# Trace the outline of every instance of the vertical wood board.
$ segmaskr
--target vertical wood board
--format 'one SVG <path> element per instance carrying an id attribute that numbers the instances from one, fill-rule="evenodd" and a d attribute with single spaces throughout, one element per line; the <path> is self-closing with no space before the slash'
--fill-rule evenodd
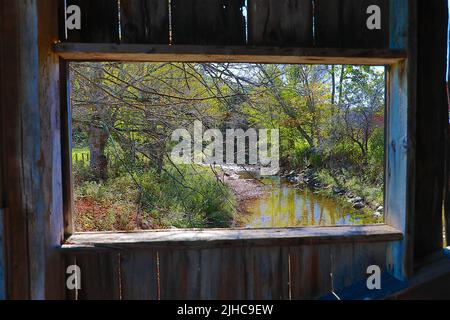
<path id="1" fill-rule="evenodd" d="M 244 45 L 246 40 L 245 27 L 245 22 L 243 14 L 244 0 L 171 0 L 171 6 L 172 44 L 218 45 Z"/>
<path id="2" fill-rule="evenodd" d="M 115 0 L 61 0 L 59 19 L 60 40 L 67 42 L 80 42 L 103 43 L 118 43 L 119 39 L 119 22 L 118 1 Z M 81 11 L 81 29 L 66 30 L 65 23 L 65 15 L 70 16 L 67 12 L 67 10 L 72 4 L 79 7 Z M 64 1 L 66 4 L 66 10 L 64 10 Z"/>
<path id="3" fill-rule="evenodd" d="M 138 43 L 161 44 L 169 44 L 169 5 L 168 0 L 121 0 L 120 4 L 121 20 L 121 43 Z"/>
<path id="4" fill-rule="evenodd" d="M 311 0 L 249 0 L 247 9 L 248 13 L 248 44 L 252 45 L 271 46 L 287 46 L 308 47 L 313 45 L 313 9 Z"/>
<path id="5" fill-rule="evenodd" d="M 157 285 L 157 254 L 155 250 L 136 250 L 134 251 L 128 251 L 121 253 L 120 257 L 121 261 L 121 284 L 122 300 L 155 300 L 158 298 Z"/>

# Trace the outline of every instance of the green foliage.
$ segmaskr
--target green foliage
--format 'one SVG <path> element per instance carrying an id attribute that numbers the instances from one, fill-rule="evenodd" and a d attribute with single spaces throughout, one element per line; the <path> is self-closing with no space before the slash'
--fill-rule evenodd
<path id="1" fill-rule="evenodd" d="M 87 160 L 74 162 L 75 185 L 78 197 L 102 206 L 100 217 L 87 214 L 80 216 L 81 223 L 89 229 L 175 227 L 226 227 L 232 225 L 236 202 L 230 189 L 217 180 L 210 169 L 196 166 L 174 166 L 167 159 L 173 144 L 169 138 L 176 128 L 191 128 L 194 120 L 201 120 L 207 128 L 220 128 L 223 132 L 228 128 L 275 128 L 280 130 L 280 150 L 281 164 L 291 170 L 314 169 L 325 184 L 340 184 L 366 198 L 382 203 L 384 148 L 384 134 L 381 122 L 384 110 L 384 73 L 382 67 L 356 66 L 228 64 L 202 63 L 71 63 L 72 76 L 73 126 L 74 157 L 89 153 L 88 133 L 91 127 L 104 128 L 109 135 L 105 153 L 108 157 L 107 181 L 93 182 L 96 175 L 92 171 Z"/>
<path id="2" fill-rule="evenodd" d="M 105 182 L 85 181 L 77 185 L 75 189 L 77 199 L 92 201 L 106 208 L 108 213 L 96 218 L 96 229 L 102 230 L 123 229 L 119 226 L 126 226 L 126 216 L 119 210 L 118 214 L 114 214 L 118 208 L 123 208 L 130 215 L 139 213 L 142 226 L 190 228 L 217 227 L 229 227 L 233 221 L 235 202 L 234 196 L 228 187 L 219 182 L 209 169 L 200 167 L 184 166 L 178 168 L 168 167 L 160 176 L 153 170 L 133 174 L 133 176 L 125 175 L 109 179 Z M 92 223 L 87 223 L 88 219 L 84 213 L 84 220 L 78 224 L 82 226 L 88 224 L 92 227 Z"/>
<path id="3" fill-rule="evenodd" d="M 175 168 L 169 166 L 158 178 L 154 172 L 149 171 L 138 178 L 143 190 L 142 205 L 150 209 L 155 208 L 159 209 L 164 208 L 166 212 L 170 212 L 170 219 L 165 215 L 160 216 L 161 220 L 164 225 L 170 224 L 176 227 L 226 227 L 231 225 L 233 218 L 234 208 L 235 204 L 233 195 L 228 187 L 219 182 L 209 169 L 198 166 L 191 166 L 186 165 Z"/>

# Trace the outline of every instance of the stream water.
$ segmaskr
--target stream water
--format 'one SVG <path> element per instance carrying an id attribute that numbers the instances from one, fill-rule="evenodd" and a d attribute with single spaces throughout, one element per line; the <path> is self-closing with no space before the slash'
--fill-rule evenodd
<path id="1" fill-rule="evenodd" d="M 277 177 L 263 178 L 261 181 L 265 190 L 264 194 L 258 198 L 249 200 L 244 203 L 243 208 L 246 212 L 242 218 L 243 225 L 249 228 L 263 228 L 284 227 L 307 226 L 350 225 L 367 224 L 375 223 L 374 218 L 370 215 L 366 215 L 350 206 L 344 201 L 319 195 L 309 190 L 302 190 L 294 187 L 294 185 L 284 179 Z M 251 175 L 245 172 L 240 172 L 238 176 L 242 179 L 252 179 Z"/>

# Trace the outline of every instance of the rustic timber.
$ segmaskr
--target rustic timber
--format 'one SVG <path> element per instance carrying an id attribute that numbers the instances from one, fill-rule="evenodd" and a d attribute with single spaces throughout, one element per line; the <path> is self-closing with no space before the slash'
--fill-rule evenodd
<path id="1" fill-rule="evenodd" d="M 313 42 L 313 9 L 311 0 L 249 0 L 247 9 L 248 15 L 248 44 L 261 46 L 308 47 L 312 46 Z"/>
<path id="2" fill-rule="evenodd" d="M 39 166 L 40 152 L 40 119 L 39 108 L 35 107 L 39 104 L 39 91 L 38 51 L 37 12 L 36 1 L 22 2 L 24 1 L 1 1 L 0 8 L 0 37 L 3 43 L 0 60 L 2 94 L 0 103 L 4 109 L 2 116 L 2 128 L 8 137 L 2 146 L 4 181 L 9 186 L 4 200 L 9 209 L 5 212 L 4 225 L 6 272 L 6 297 L 18 299 L 44 298 L 45 278 L 45 255 L 43 251 L 45 235 L 42 189 L 42 171 Z"/>
<path id="3" fill-rule="evenodd" d="M 280 245 L 294 245 L 349 242 L 356 241 L 368 242 L 387 241 L 396 241 L 402 239 L 402 234 L 396 229 L 386 225 L 375 225 L 371 226 L 347 226 L 325 227 L 284 228 L 276 229 L 210 229 L 196 230 L 198 229 L 147 231 L 125 232 L 94 232 L 76 233 L 68 239 L 62 247 L 62 251 L 73 250 L 94 250 L 98 248 L 110 248 L 114 250 L 118 248 L 130 248 L 168 246 L 204 247 L 250 245 L 266 245 L 276 243 Z"/>
<path id="4" fill-rule="evenodd" d="M 112 0 L 60 0 L 60 16 L 59 20 L 60 40 L 68 42 L 95 42 L 104 43 L 119 42 L 119 22 L 118 1 Z M 66 4 L 66 8 L 72 5 L 76 5 L 80 7 L 81 13 L 81 29 L 66 30 L 65 25 L 64 12 L 64 1 Z"/>
<path id="5" fill-rule="evenodd" d="M 395 2 L 396 15 L 391 15 L 391 40 L 390 47 L 408 50 L 408 59 L 387 67 L 387 85 L 385 132 L 385 194 L 384 198 L 385 208 L 385 222 L 389 225 L 396 227 L 404 233 L 404 240 L 397 242 L 389 243 L 387 250 L 387 271 L 398 279 L 405 280 L 412 274 L 413 224 L 415 189 L 414 181 L 415 135 L 414 117 L 415 113 L 415 86 L 416 72 L 414 43 L 415 39 L 415 31 L 413 22 L 415 18 L 415 1 L 401 0 Z"/>
<path id="6" fill-rule="evenodd" d="M 344 64 L 367 65 L 387 65 L 396 63 L 406 58 L 405 51 L 384 49 L 380 50 L 364 49 L 339 49 L 279 47 L 210 46 L 187 46 L 177 45 L 167 46 L 163 45 L 115 44 L 56 43 L 54 47 L 55 52 L 64 59 L 75 61 L 105 61 L 109 60 L 118 61 L 175 62 L 233 62 L 266 63 L 305 64 Z"/>
<path id="7" fill-rule="evenodd" d="M 138 43 L 169 44 L 169 25 L 168 0 L 120 0 L 121 26 L 121 43 Z"/>
<path id="8" fill-rule="evenodd" d="M 390 0 L 336 0 L 332 1 L 326 0 L 314 0 L 314 14 L 315 46 L 322 47 L 361 48 L 389 48 L 390 18 Z M 370 15 L 366 11 L 370 5 L 377 5 L 381 10 L 381 29 L 368 30 L 366 23 Z M 399 14 L 394 11 L 393 14 Z"/>
<path id="9" fill-rule="evenodd" d="M 1 118 L 2 136 L 6 137 L 1 144 L 3 184 L 7 183 L 8 187 L 3 193 L 4 197 L 2 206 L 7 206 L 3 219 L 4 228 L 5 284 L 5 296 L 9 299 L 42 299 L 47 298 L 60 299 L 64 298 L 63 264 L 58 248 L 63 240 L 62 225 L 62 199 L 59 186 L 61 186 L 59 100 L 59 57 L 52 52 L 52 44 L 58 39 L 57 1 L 3 1 L 0 6 L 0 36 L 2 40 L 2 49 L 0 53 L 1 85 Z"/>
<path id="10" fill-rule="evenodd" d="M 75 293 L 69 291 L 71 299 L 98 299 L 107 298 L 131 300 L 170 299 L 180 300 L 193 299 L 284 299 L 308 299 L 317 298 L 350 286 L 367 278 L 367 267 L 374 264 L 378 265 L 382 270 L 386 270 L 386 242 L 371 242 L 364 243 L 354 242 L 281 246 L 277 243 L 263 246 L 255 246 L 249 242 L 245 245 L 238 243 L 234 246 L 226 247 L 215 246 L 210 248 L 192 247 L 187 248 L 166 246 L 160 247 L 150 244 L 146 247 L 133 248 L 123 245 L 118 245 L 109 248 L 109 252 L 97 249 L 86 251 L 78 251 L 64 250 L 68 265 L 76 263 L 81 268 L 81 279 L 88 278 L 81 284 L 83 288 Z M 99 278 L 91 284 L 96 273 Z"/>
<path id="11" fill-rule="evenodd" d="M 246 41 L 246 37 L 245 22 L 242 8 L 246 5 L 244 0 L 171 0 L 171 14 L 172 44 L 225 45 L 245 45 Z"/>
<path id="12" fill-rule="evenodd" d="M 127 300 L 155 300 L 159 298 L 158 287 L 157 253 L 155 250 L 154 250 L 135 250 L 120 253 L 120 269 L 121 281 L 120 286 L 122 299 Z"/>
<path id="13" fill-rule="evenodd" d="M 119 270 L 120 266 L 119 255 L 116 253 L 94 253 L 83 254 L 75 256 L 76 265 L 81 269 L 81 289 L 77 290 L 77 296 L 78 300 L 116 300 L 120 299 L 120 285 Z"/>
<path id="14" fill-rule="evenodd" d="M 60 82 L 61 86 L 60 90 L 61 136 L 61 152 L 62 186 L 63 208 L 64 240 L 74 233 L 73 226 L 73 218 L 72 213 L 74 209 L 73 188 L 72 161 L 72 117 L 70 101 L 70 89 L 68 73 L 68 62 L 62 59 L 60 61 Z"/>
<path id="15" fill-rule="evenodd" d="M 38 29 L 39 35 L 38 39 L 39 53 L 39 104 L 41 128 L 40 133 L 41 148 L 38 165 L 42 171 L 42 187 L 41 187 L 43 218 L 45 225 L 45 273 L 45 299 L 62 299 L 64 292 L 64 262 L 57 249 L 64 239 L 63 192 L 61 188 L 62 183 L 61 132 L 61 119 L 60 110 L 61 98 L 59 57 L 52 52 L 52 45 L 58 38 L 57 1 L 51 0 L 47 1 L 38 1 Z"/>

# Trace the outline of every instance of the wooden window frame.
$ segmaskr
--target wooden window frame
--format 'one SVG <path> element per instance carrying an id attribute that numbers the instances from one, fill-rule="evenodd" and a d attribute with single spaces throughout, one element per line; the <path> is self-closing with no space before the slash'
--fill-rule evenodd
<path id="1" fill-rule="evenodd" d="M 247 230 L 237 230 L 233 229 L 217 230 L 143 231 L 139 233 L 133 232 L 127 242 L 136 237 L 142 243 L 154 246 L 164 239 L 165 244 L 181 242 L 196 245 L 202 241 L 206 243 L 217 242 L 236 243 L 244 239 L 248 242 L 261 242 L 273 240 L 301 243 L 341 242 L 344 237 L 349 241 L 388 241 L 387 258 L 389 272 L 400 279 L 406 278 L 409 273 L 408 254 L 410 246 L 407 236 L 409 216 L 411 215 L 406 188 L 411 171 L 408 143 L 408 119 L 412 109 L 408 104 L 407 57 L 406 51 L 400 44 L 399 49 L 374 50 L 370 49 L 273 48 L 257 47 L 182 46 L 150 45 L 57 43 L 54 49 L 61 58 L 61 67 L 64 69 L 62 83 L 67 83 L 67 67 L 69 62 L 76 61 L 172 62 L 224 62 L 302 64 L 341 64 L 386 66 L 386 112 L 385 163 L 385 224 L 372 226 L 330 227 L 304 227 L 281 229 L 274 228 Z M 100 232 L 92 237 L 92 233 L 74 233 L 72 219 L 73 198 L 72 193 L 70 120 L 69 87 L 63 85 L 62 98 L 63 174 L 65 238 L 70 241 L 63 247 L 70 248 L 70 243 L 80 246 L 84 243 L 89 246 L 128 245 L 121 240 L 128 237 L 123 233 Z M 390 197 L 399 186 L 404 186 L 404 190 L 397 190 L 394 197 Z M 184 236 L 193 232 L 197 235 L 189 239 Z M 391 168 L 395 168 L 395 174 L 391 176 Z"/>

